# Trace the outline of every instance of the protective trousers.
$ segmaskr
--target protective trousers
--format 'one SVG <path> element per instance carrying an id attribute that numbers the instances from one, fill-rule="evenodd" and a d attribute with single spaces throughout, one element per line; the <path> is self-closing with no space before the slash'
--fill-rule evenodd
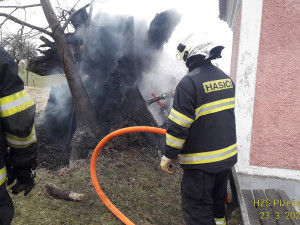
<path id="1" fill-rule="evenodd" d="M 182 204 L 183 214 L 186 225 L 225 225 L 225 201 L 227 190 L 227 184 L 229 177 L 230 173 L 229 169 L 223 172 L 217 173 L 207 173 L 201 170 L 196 170 L 184 170 L 181 186 Z"/>
<path id="2" fill-rule="evenodd" d="M 14 207 L 11 199 L 6 189 L 6 182 L 1 185 L 0 186 L 0 225 L 10 225 L 12 221 L 14 213 Z"/>

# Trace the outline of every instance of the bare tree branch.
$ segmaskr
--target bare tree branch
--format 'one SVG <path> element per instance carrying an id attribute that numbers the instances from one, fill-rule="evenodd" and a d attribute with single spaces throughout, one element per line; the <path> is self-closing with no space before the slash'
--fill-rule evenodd
<path id="1" fill-rule="evenodd" d="M 31 30 L 27 32 L 26 31 L 23 35 L 27 36 L 28 39 L 34 38 L 35 36 L 40 35 L 40 32 L 33 32 L 33 31 L 32 27 Z"/>
<path id="2" fill-rule="evenodd" d="M 15 17 L 5 13 L 0 13 L 0 16 L 6 17 L 8 19 L 23 26 L 23 25 L 39 31 L 46 34 L 50 36 L 52 36 L 52 33 L 43 28 L 39 27 L 36 26 L 23 21 Z"/>
<path id="3" fill-rule="evenodd" d="M 33 7 L 41 6 L 41 4 L 32 4 L 32 5 L 18 6 L 0 6 L 0 8 L 12 8 L 21 9 L 19 8 L 23 9 Z"/>
<path id="4" fill-rule="evenodd" d="M 7 17 L 0 25 L 0 27 L 2 27 L 4 23 L 9 19 Z M 11 15 L 18 9 L 14 9 L 10 14 Z"/>
<path id="5" fill-rule="evenodd" d="M 62 30 L 64 31 L 68 25 L 71 19 L 75 16 L 82 10 L 88 7 L 89 5 L 90 7 L 90 3 L 87 4 L 71 14 L 65 22 L 63 26 L 62 25 Z"/>

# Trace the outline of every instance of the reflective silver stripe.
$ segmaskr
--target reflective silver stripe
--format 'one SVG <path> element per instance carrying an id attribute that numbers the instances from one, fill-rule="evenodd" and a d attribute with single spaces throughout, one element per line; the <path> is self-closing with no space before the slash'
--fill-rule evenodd
<path id="1" fill-rule="evenodd" d="M 224 221 L 215 221 L 216 225 L 226 225 L 226 222 Z"/>
<path id="2" fill-rule="evenodd" d="M 226 102 L 216 105 L 215 105 L 201 109 L 197 114 L 196 116 L 197 116 L 201 113 L 206 112 L 210 110 L 216 109 L 221 107 L 226 106 L 233 104 L 234 104 L 234 101 L 229 101 L 231 102 Z"/>
<path id="3" fill-rule="evenodd" d="M 169 115 L 169 119 L 176 123 L 177 124 L 184 127 L 189 128 L 194 121 L 194 120 L 188 117 L 172 108 L 170 113 Z"/>
<path id="4" fill-rule="evenodd" d="M 185 154 L 179 154 L 179 160 L 181 164 L 194 164 L 209 163 L 214 162 L 221 161 L 230 157 L 236 154 L 237 152 L 237 145 L 235 144 L 226 148 L 218 150 L 206 152 L 197 153 Z"/>
<path id="5" fill-rule="evenodd" d="M 31 100 L 30 96 L 27 95 L 19 99 L 17 99 L 11 102 L 1 105 L 1 107 L 0 112 L 8 110 L 19 106 L 20 105 L 21 105 Z"/>
<path id="6" fill-rule="evenodd" d="M 18 140 L 14 140 L 6 136 L 7 145 L 11 147 L 16 146 L 20 146 L 20 147 L 29 145 L 36 142 L 37 138 L 36 139 L 36 134 L 34 134 L 30 139 L 22 141 Z"/>
<path id="7" fill-rule="evenodd" d="M 231 150 L 227 152 L 225 152 L 218 154 L 204 156 L 190 157 L 181 157 L 180 160 L 183 161 L 190 161 L 205 160 L 212 159 L 224 156 L 229 154 L 235 151 L 236 149 L 237 151 L 237 147 L 236 147 Z"/>
<path id="8" fill-rule="evenodd" d="M 219 219 L 215 218 L 214 220 L 215 220 L 216 225 L 226 225 L 226 221 L 225 218 Z"/>
<path id="9" fill-rule="evenodd" d="M 22 111 L 30 107 L 35 104 L 34 103 L 33 101 L 24 89 L 21 91 L 16 93 L 5 97 L 0 98 L 0 117 L 6 117 Z"/>
<path id="10" fill-rule="evenodd" d="M 167 133 L 166 136 L 166 141 L 167 145 L 168 145 L 175 148 L 180 149 L 183 147 L 185 141 L 184 139 L 180 139 L 173 136 Z"/>
<path id="11" fill-rule="evenodd" d="M 7 174 L 6 167 L 2 167 L 4 168 L 0 169 L 0 185 L 1 185 L 5 182 L 7 178 Z"/>
<path id="12" fill-rule="evenodd" d="M 35 128 L 33 125 L 31 133 L 26 137 L 21 137 L 15 136 L 11 134 L 7 133 L 5 133 L 5 137 L 7 144 L 9 147 L 18 148 L 25 148 L 36 142 L 37 141 L 36 137 Z"/>
<path id="13" fill-rule="evenodd" d="M 231 108 L 234 108 L 235 102 L 235 98 L 227 98 L 229 99 L 225 99 L 209 103 L 203 105 L 196 109 L 195 113 L 196 117 L 196 119 L 200 117 L 201 116 L 217 112 Z"/>

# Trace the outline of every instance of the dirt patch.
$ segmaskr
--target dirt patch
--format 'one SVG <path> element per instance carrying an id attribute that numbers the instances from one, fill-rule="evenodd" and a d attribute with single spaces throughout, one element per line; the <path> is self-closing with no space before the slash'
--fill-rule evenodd
<path id="1" fill-rule="evenodd" d="M 25 86 L 25 89 L 29 94 L 34 101 L 36 105 L 36 113 L 38 114 L 44 111 L 46 107 L 49 96 L 50 90 L 50 88 L 37 88 Z"/>
<path id="2" fill-rule="evenodd" d="M 41 88 L 25 87 L 25 88 L 34 101 L 36 105 L 36 109 L 35 126 L 37 134 L 38 142 L 38 163 L 40 168 L 44 168 L 52 170 L 55 170 L 68 165 L 70 156 L 71 150 L 68 139 L 68 135 L 66 135 L 62 138 L 50 139 L 47 134 L 45 127 L 45 109 L 49 98 L 50 88 Z M 135 147 L 139 149 L 143 152 L 152 153 L 152 158 L 160 156 L 160 148 L 151 146 L 152 145 L 147 144 L 147 138 L 145 138 L 145 133 L 137 134 L 127 134 L 120 137 L 114 139 L 108 143 L 106 147 L 109 148 L 118 149 L 118 151 L 125 151 L 131 147 Z M 94 147 L 89 146 L 88 152 L 92 152 Z M 81 148 L 87 148 L 82 141 L 82 146 L 78 146 Z M 160 135 L 156 135 L 155 138 L 160 138 Z M 126 124 L 123 126 L 130 126 L 130 124 Z M 114 128 L 111 129 L 115 130 Z"/>
<path id="3" fill-rule="evenodd" d="M 68 142 L 66 138 L 64 139 L 48 140 L 44 125 L 44 114 L 48 99 L 49 98 L 50 88 L 38 88 L 30 87 L 26 86 L 25 89 L 29 94 L 34 101 L 36 105 L 35 127 L 37 135 L 38 143 L 38 163 L 40 168 L 44 168 L 53 170 L 58 169 L 67 165 L 69 160 L 70 151 L 68 149 Z"/>
<path id="4" fill-rule="evenodd" d="M 68 149 L 68 143 L 66 139 L 64 139 L 48 140 L 47 135 L 44 128 L 42 123 L 40 124 L 36 124 L 36 129 L 38 141 L 38 163 L 40 168 L 44 168 L 52 170 L 55 170 L 68 165 L 69 161 L 70 152 Z"/>

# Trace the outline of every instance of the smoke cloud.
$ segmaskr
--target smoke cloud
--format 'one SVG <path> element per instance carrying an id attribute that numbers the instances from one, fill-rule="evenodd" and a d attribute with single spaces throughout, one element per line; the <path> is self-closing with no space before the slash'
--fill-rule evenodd
<path id="1" fill-rule="evenodd" d="M 86 28 L 82 27 L 78 27 L 73 37 L 77 43 L 81 43 L 84 49 L 81 64 L 77 66 L 81 73 L 82 78 L 92 102 L 96 109 L 98 119 L 100 120 L 106 117 L 109 112 L 103 107 L 107 101 L 112 101 L 106 92 L 107 87 L 105 85 L 110 74 L 115 70 L 120 58 L 124 55 L 128 57 L 134 57 L 130 60 L 134 62 L 134 74 L 130 75 L 133 81 L 132 86 L 137 84 L 145 100 L 151 98 L 153 93 L 160 95 L 166 92 L 174 91 L 176 85 L 180 79 L 186 72 L 185 66 L 173 58 L 163 52 L 164 42 L 170 38 L 174 28 L 180 22 L 180 15 L 173 10 L 166 12 L 155 14 L 150 25 L 145 21 L 130 16 L 116 15 L 100 12 L 95 12 L 90 25 Z M 46 112 L 48 129 L 49 136 L 55 137 L 62 137 L 67 135 L 71 120 L 69 118 L 72 113 L 72 102 L 69 89 L 65 86 L 58 88 L 52 88 Z M 159 125 L 162 123 L 162 117 L 159 111 L 159 106 L 155 104 L 148 107 Z M 78 59 L 78 49 L 73 48 L 72 51 L 75 59 Z M 114 93 L 112 89 L 107 93 Z"/>
<path id="2" fill-rule="evenodd" d="M 139 82 L 139 86 L 142 94 L 146 100 L 153 98 L 152 93 L 158 96 L 164 93 L 174 91 L 178 83 L 183 76 L 187 73 L 187 69 L 185 65 L 180 61 L 176 60 L 175 56 L 173 57 L 165 53 L 157 55 L 156 61 L 153 63 L 153 67 L 148 71 L 143 73 L 141 78 Z M 150 111 L 153 115 L 159 125 L 163 124 L 163 119 L 161 113 L 161 108 L 158 104 L 154 103 L 148 106 Z M 166 106 L 167 113 L 168 113 L 172 104 L 173 100 L 172 98 L 168 98 L 160 102 Z"/>
<path id="3" fill-rule="evenodd" d="M 164 40 L 168 40 L 171 36 L 173 27 L 180 21 L 180 15 L 173 10 L 169 13 L 154 14 L 155 19 L 149 24 L 144 20 L 128 16 L 122 16 L 109 14 L 98 12 L 94 12 L 94 16 L 90 27 L 87 44 L 87 57 L 83 63 L 85 73 L 90 74 L 90 82 L 85 82 L 89 90 L 97 89 L 97 93 L 90 93 L 94 103 L 103 105 L 106 100 L 104 93 L 104 85 L 108 76 L 113 70 L 116 65 L 119 58 L 130 51 L 134 51 L 135 71 L 136 81 L 142 94 L 145 99 L 153 98 L 152 93 L 159 95 L 165 92 L 169 92 L 174 90 L 179 80 L 186 72 L 185 66 L 175 58 L 163 53 Z M 159 113 L 160 108 L 153 104 L 149 109 L 159 124 L 162 122 Z M 128 22 L 132 18 L 134 26 L 134 33 L 127 32 Z M 133 36 L 131 41 L 128 37 L 124 37 L 124 34 Z M 171 26 L 165 27 L 161 24 L 174 24 Z"/>

